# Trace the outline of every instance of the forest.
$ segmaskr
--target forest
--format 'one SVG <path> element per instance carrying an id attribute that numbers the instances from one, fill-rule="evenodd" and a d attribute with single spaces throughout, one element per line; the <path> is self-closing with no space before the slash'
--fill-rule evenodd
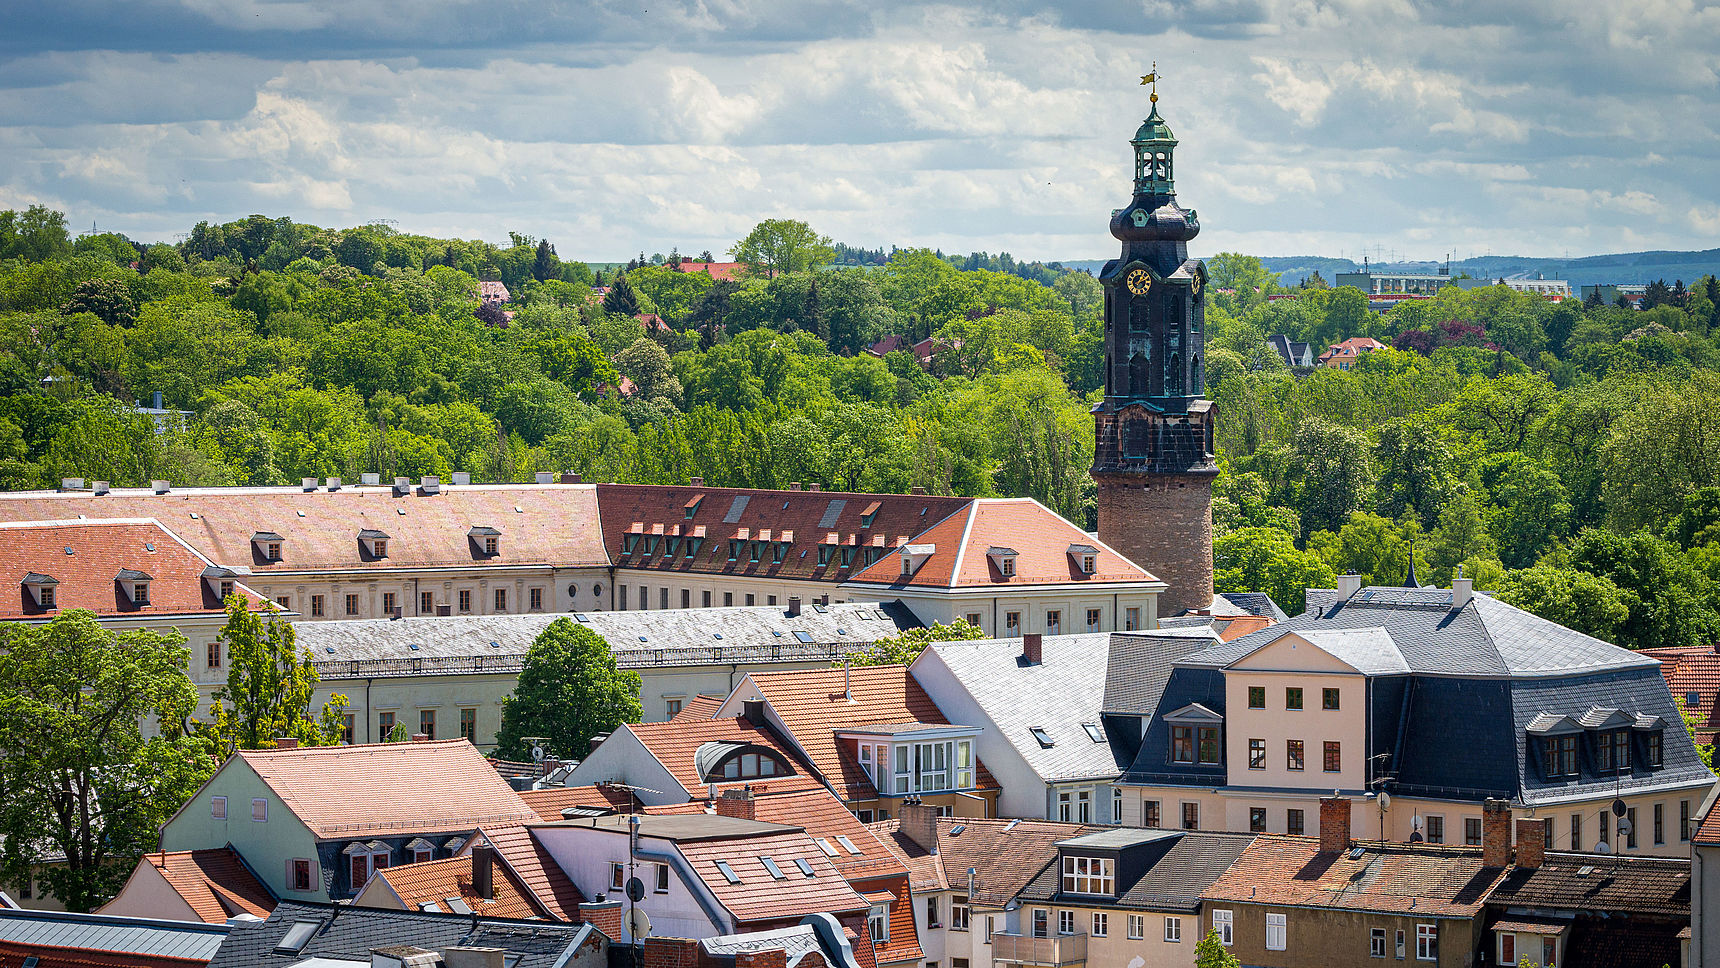
<path id="1" fill-rule="evenodd" d="M 678 271 L 679 253 L 611 268 L 560 260 L 551 241 L 511 233 L 508 245 L 403 234 L 382 223 L 335 230 L 262 216 L 194 227 L 181 243 L 140 244 L 118 234 L 71 236 L 60 213 L 37 207 L 0 213 L 0 488 L 54 487 L 62 477 L 187 485 L 287 483 L 306 477 L 472 473 L 474 481 L 527 481 L 535 470 L 570 470 L 590 480 L 776 487 L 803 480 L 834 489 L 1030 496 L 1091 527 L 1092 407 L 1102 389 L 1101 289 L 1088 273 L 996 255 L 843 246 L 790 219 L 764 222 L 729 252 L 748 269 L 738 280 Z M 1497 285 L 1445 292 L 1374 314 L 1359 290 L 1312 284 L 1287 290 L 1252 256 L 1224 252 L 1207 260 L 1208 394 L 1219 408 L 1214 555 L 1220 590 L 1266 590 L 1292 615 L 1305 588 L 1352 570 L 1377 584 L 1432 583 L 1447 584 L 1460 568 L 1481 587 L 1552 619 L 1629 647 L 1712 644 L 1720 633 L 1720 437 L 1710 427 L 1720 401 L 1720 285 L 1711 277 L 1657 286 L 1646 310 L 1545 299 Z M 1276 333 L 1322 345 L 1366 335 L 1390 345 L 1347 370 L 1290 371 L 1266 340 Z M 938 346 L 927 367 L 900 349 L 876 358 L 865 349 L 889 335 Z M 498 307 L 479 302 L 479 280 L 504 282 L 512 298 Z"/>

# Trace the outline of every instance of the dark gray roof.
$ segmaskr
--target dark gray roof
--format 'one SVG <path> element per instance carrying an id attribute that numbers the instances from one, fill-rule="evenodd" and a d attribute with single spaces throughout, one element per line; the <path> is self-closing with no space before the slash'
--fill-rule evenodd
<path id="1" fill-rule="evenodd" d="M 41 585 L 56 585 L 60 582 L 50 575 L 32 572 L 27 572 L 22 581 L 23 584 Z"/>
<path id="2" fill-rule="evenodd" d="M 1113 633 L 1108 653 L 1102 709 L 1107 713 L 1142 716 L 1151 714 L 1156 710 L 1172 669 L 1179 661 L 1216 643 L 1217 635 L 1209 625 L 1202 623 L 1138 633 Z"/>
<path id="3" fill-rule="evenodd" d="M 362 539 L 387 539 L 391 536 L 384 532 L 376 529 L 361 529 L 358 533 L 358 537 Z"/>
<path id="4" fill-rule="evenodd" d="M 141 571 L 133 569 L 120 569 L 116 575 L 115 581 L 126 582 L 146 582 L 152 580 L 151 576 Z"/>
<path id="5" fill-rule="evenodd" d="M 0 940 L 21 945 L 89 950 L 202 960 L 210 959 L 230 932 L 228 925 L 45 911 L 0 909 Z"/>
<path id="6" fill-rule="evenodd" d="M 369 964 L 372 949 L 404 944 L 430 949 L 457 946 L 498 947 L 521 957 L 517 968 L 552 968 L 569 948 L 583 942 L 594 929 L 587 925 L 480 918 L 463 915 L 402 911 L 281 901 L 266 921 L 237 924 L 209 963 L 209 968 L 283 968 L 311 958 L 356 960 Z M 297 953 L 274 951 L 294 924 L 301 922 L 317 925 L 307 943 Z"/>
<path id="7" fill-rule="evenodd" d="M 1219 596 L 1252 615 L 1268 617 L 1278 622 L 1285 621 L 1288 617 L 1278 605 L 1265 592 L 1232 592 L 1219 594 Z"/>
<path id="8" fill-rule="evenodd" d="M 1120 895 L 1113 904 L 1101 905 L 1132 909 L 1195 912 L 1201 903 L 1201 894 L 1229 868 L 1255 838 L 1250 834 L 1210 832 L 1154 831 L 1168 836 L 1156 838 L 1163 842 L 1136 848 L 1148 863 L 1132 883 L 1118 885 Z M 1021 900 L 1053 902 L 1062 899 L 1060 864 L 1053 863 L 1032 880 L 1018 895 Z M 1092 897 L 1069 895 L 1068 902 L 1097 907 Z M 1126 860 L 1118 865 L 1120 874 L 1127 875 L 1134 865 Z"/>

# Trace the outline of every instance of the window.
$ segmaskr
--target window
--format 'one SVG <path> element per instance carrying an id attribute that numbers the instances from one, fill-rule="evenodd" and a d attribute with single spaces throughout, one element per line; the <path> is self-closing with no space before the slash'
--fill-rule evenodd
<path id="1" fill-rule="evenodd" d="M 704 590 L 701 594 L 701 599 L 702 607 L 708 608 L 712 606 L 712 592 L 708 590 Z"/>
<path id="2" fill-rule="evenodd" d="M 1466 817 L 1464 821 L 1464 843 L 1468 846 L 1477 846 L 1481 844 L 1481 833 L 1482 827 L 1480 818 Z"/>
<path id="3" fill-rule="evenodd" d="M 1543 947 L 1542 964 L 1551 966 L 1558 963 L 1558 939 L 1550 937 L 1543 937 L 1542 942 Z"/>
<path id="4" fill-rule="evenodd" d="M 1322 708 L 1325 710 L 1340 710 L 1340 690 L 1336 688 L 1322 688 Z"/>
<path id="5" fill-rule="evenodd" d="M 1250 738 L 1249 743 L 1249 751 L 1248 768 L 1254 770 L 1265 770 L 1266 742 L 1264 738 Z"/>
<path id="6" fill-rule="evenodd" d="M 1061 910 L 1058 913 L 1058 935 L 1064 936 L 1076 934 L 1076 926 L 1075 911 Z"/>
<path id="7" fill-rule="evenodd" d="M 41 609 L 53 609 L 56 607 L 55 602 L 55 587 L 51 585 L 41 585 L 36 587 L 38 588 L 38 597 Z"/>
<path id="8" fill-rule="evenodd" d="M 1325 741 L 1324 746 L 1324 753 L 1323 768 L 1324 772 L 1341 772 L 1341 743 L 1334 741 Z"/>
<path id="9" fill-rule="evenodd" d="M 773 879 L 778 880 L 782 880 L 786 879 L 786 875 L 771 857 L 760 857 L 759 860 Z"/>
<path id="10" fill-rule="evenodd" d="M 968 624 L 977 628 L 981 626 L 981 613 L 966 613 L 964 620 Z"/>
<path id="11" fill-rule="evenodd" d="M 134 605 L 144 606 L 149 604 L 149 592 L 147 583 L 137 583 L 133 585 L 133 593 L 132 597 Z"/>
<path id="12" fill-rule="evenodd" d="M 348 616 L 357 616 L 359 613 L 359 596 L 356 594 L 347 594 L 344 599 L 345 613 Z"/>
<path id="13" fill-rule="evenodd" d="M 1690 838 L 1690 800 L 1684 800 L 1680 802 L 1680 818 L 1679 825 L 1681 842 L 1687 842 Z"/>
<path id="14" fill-rule="evenodd" d="M 666 715 L 671 718 L 678 714 L 681 710 L 683 706 L 683 700 L 679 698 L 666 699 Z"/>
<path id="15" fill-rule="evenodd" d="M 1282 913 L 1266 913 L 1265 918 L 1265 946 L 1267 950 L 1284 951 L 1287 947 L 1287 915 Z"/>
<path id="16" fill-rule="evenodd" d="M 1122 825 L 1123 799 L 1123 794 L 1120 787 L 1113 787 L 1112 794 L 1112 810 L 1110 820 L 1112 824 Z"/>
<path id="17" fill-rule="evenodd" d="M 467 613 L 471 611 L 471 591 L 468 589 L 461 589 L 458 593 L 458 611 L 462 613 Z"/>
<path id="18" fill-rule="evenodd" d="M 507 589 L 503 588 L 498 588 L 494 590 L 494 611 L 498 613 L 502 613 L 507 611 Z"/>
<path id="19" fill-rule="evenodd" d="M 373 542 L 373 555 L 377 558 L 387 558 L 387 541 L 378 539 Z"/>
<path id="20" fill-rule="evenodd" d="M 1157 828 L 1161 826 L 1161 815 L 1160 800 L 1143 800 L 1143 818 L 1142 823 L 1144 827 Z"/>
<path id="21" fill-rule="evenodd" d="M 1597 736 L 1596 763 L 1598 772 L 1621 772 L 1629 769 L 1630 764 L 1629 749 L 1629 731 L 1608 731 Z"/>
<path id="22" fill-rule="evenodd" d="M 461 708 L 459 712 L 459 731 L 461 736 L 469 742 L 476 744 L 476 718 L 477 710 L 473 708 Z"/>
<path id="23" fill-rule="evenodd" d="M 1405 932 L 1400 929 L 1395 932 L 1395 956 L 1397 960 L 1402 960 L 1405 958 L 1406 948 Z"/>
<path id="24" fill-rule="evenodd" d="M 218 820 L 227 820 L 227 798 L 224 796 L 216 796 L 211 798 L 211 804 L 212 818 Z"/>
<path id="25" fill-rule="evenodd" d="M 668 893 L 670 882 L 670 873 L 668 865 L 664 864 L 655 864 L 654 893 Z"/>
<path id="26" fill-rule="evenodd" d="M 659 600 L 659 609 L 667 609 L 670 607 L 669 602 L 669 587 L 664 587 L 660 589 Z M 752 604 L 750 594 L 748 604 Z"/>
<path id="27" fill-rule="evenodd" d="M 1658 845 L 1664 844 L 1664 805 L 1656 802 L 1653 806 L 1653 844 Z"/>
<path id="28" fill-rule="evenodd" d="M 386 741 L 393 730 L 396 723 L 396 715 L 392 710 L 378 713 L 378 741 Z"/>
<path id="29" fill-rule="evenodd" d="M 1125 609 L 1125 631 L 1134 631 L 1140 628 L 1139 607 L 1129 607 Z"/>
<path id="30" fill-rule="evenodd" d="M 1164 921 L 1164 941 L 1171 943 L 1180 943 L 1182 932 L 1181 917 L 1167 916 Z M 1131 922 L 1137 917 L 1144 922 L 1144 917 L 1132 916 Z"/>
<path id="31" fill-rule="evenodd" d="M 1438 815 L 1430 815 L 1425 820 L 1427 842 L 1431 844 L 1445 844 L 1443 817 Z"/>
<path id="32" fill-rule="evenodd" d="M 1054 746 L 1054 742 L 1047 731 L 1042 727 L 1030 727 L 1030 733 L 1042 748 L 1050 748 Z"/>
<path id="33" fill-rule="evenodd" d="M 1144 915 L 1129 914 L 1127 918 L 1127 936 L 1129 940 L 1144 940 L 1145 932 L 1145 919 Z M 1169 931 L 1167 926 L 1167 941 Z"/>
<path id="34" fill-rule="evenodd" d="M 356 720 L 356 715 L 350 713 L 342 715 L 342 735 L 341 742 L 345 744 L 350 745 L 355 742 Z"/>
<path id="35" fill-rule="evenodd" d="M 498 553 L 499 538 L 495 536 L 487 536 L 484 541 L 484 545 L 485 555 L 494 556 Z"/>
<path id="36" fill-rule="evenodd" d="M 1004 577 L 1012 577 L 1015 573 L 1015 561 L 1013 556 L 1001 556 L 998 560 L 1000 574 Z"/>
<path id="37" fill-rule="evenodd" d="M 210 668 L 219 668 L 221 665 L 221 646 L 219 641 L 208 643 L 207 650 L 207 666 Z"/>
<path id="38" fill-rule="evenodd" d="M 1299 687 L 1286 687 L 1286 710 L 1299 710 L 1303 709 L 1303 689 Z"/>
<path id="39" fill-rule="evenodd" d="M 319 618 L 325 616 L 325 601 L 323 595 L 311 595 L 311 613 L 312 617 Z"/>
<path id="40" fill-rule="evenodd" d="M 1103 857 L 1063 856 L 1062 889 L 1065 893 L 1096 895 L 1114 895 L 1114 872 L 1112 859 Z"/>
<path id="41" fill-rule="evenodd" d="M 1091 916 L 1091 928 L 1090 935 L 1093 937 L 1108 937 L 1108 914 L 1104 912 L 1093 912 Z"/>
<path id="42" fill-rule="evenodd" d="M 1286 834 L 1299 836 L 1305 834 L 1305 811 L 1300 808 L 1288 808 L 1287 813 Z"/>
<path id="43" fill-rule="evenodd" d="M 222 581 L 220 584 L 220 598 L 224 601 L 234 594 L 235 584 L 233 581 Z"/>
<path id="44" fill-rule="evenodd" d="M 1628 828 L 1626 835 L 1626 848 L 1635 849 L 1638 845 L 1638 827 L 1635 807 L 1629 807 L 1626 812 L 1626 821 Z"/>
<path id="45" fill-rule="evenodd" d="M 1218 933 L 1220 944 L 1227 946 L 1233 945 L 1233 912 L 1229 910 L 1213 910 L 1212 915 L 1212 929 Z"/>
<path id="46" fill-rule="evenodd" d="M 26 900 L 34 898 L 34 883 L 33 878 L 27 876 L 20 885 L 20 898 Z"/>
<path id="47" fill-rule="evenodd" d="M 1056 610 L 1051 610 L 1046 612 L 1046 618 L 1045 633 L 1053 635 L 1060 634 L 1060 611 Z"/>
<path id="48" fill-rule="evenodd" d="M 1187 830 L 1197 830 L 1199 826 L 1199 802 L 1183 802 L 1182 807 L 1182 829 Z"/>
<path id="49" fill-rule="evenodd" d="M 251 802 L 251 819 L 255 822 L 267 822 L 268 802 L 266 798 L 253 798 Z"/>
<path id="50" fill-rule="evenodd" d="M 392 616 L 394 612 L 396 600 L 396 594 L 392 592 L 383 592 L 383 613 L 388 616 Z"/>
<path id="51" fill-rule="evenodd" d="M 535 587 L 528 590 L 529 600 L 529 608 L 534 611 L 540 611 L 543 607 L 543 588 Z M 685 607 L 685 601 L 682 606 Z"/>
<path id="52" fill-rule="evenodd" d="M 930 927 L 936 928 L 942 926 L 939 916 L 938 903 L 938 898 L 935 895 L 926 897 L 926 924 Z"/>
<path id="53" fill-rule="evenodd" d="M 1370 929 L 1369 950 L 1370 956 L 1376 958 L 1385 958 L 1387 954 L 1387 939 L 1385 929 L 1379 928 Z"/>
<path id="54" fill-rule="evenodd" d="M 1263 807 L 1251 807 L 1249 810 L 1249 832 L 1260 833 L 1266 832 L 1266 809 Z"/>
<path id="55" fill-rule="evenodd" d="M 724 607 L 729 607 L 733 606 L 734 600 L 734 596 L 732 592 L 723 592 L 723 603 Z"/>
<path id="56" fill-rule="evenodd" d="M 1663 735 L 1659 732 L 1652 732 L 1647 734 L 1646 740 L 1647 752 L 1647 766 L 1657 769 L 1662 766 L 1663 758 Z"/>
<path id="57" fill-rule="evenodd" d="M 1542 742 L 1543 766 L 1547 777 L 1575 776 L 1577 772 L 1577 737 L 1572 735 L 1545 738 Z"/>
<path id="58" fill-rule="evenodd" d="M 1416 960 L 1438 961 L 1438 936 L 1436 924 L 1417 924 L 1416 929 Z"/>
<path id="59" fill-rule="evenodd" d="M 412 862 L 417 863 L 426 862 L 434 859 L 434 848 L 426 844 L 425 846 L 412 847 Z"/>
<path id="60" fill-rule="evenodd" d="M 1250 686 L 1248 689 L 1248 707 L 1252 709 L 1265 709 L 1265 687 L 1261 686 Z"/>
<path id="61" fill-rule="evenodd" d="M 1048 920 L 1049 916 L 1048 911 L 1044 909 L 1034 909 L 1032 913 L 1032 936 L 1036 938 L 1045 938 L 1049 936 Z"/>
<path id="62" fill-rule="evenodd" d="M 625 869 L 623 864 L 619 863 L 610 863 L 611 869 L 610 888 L 614 890 L 622 890 L 625 886 Z"/>
<path id="63" fill-rule="evenodd" d="M 1287 769 L 1291 771 L 1304 771 L 1304 741 L 1297 739 L 1287 740 Z"/>
<path id="64" fill-rule="evenodd" d="M 1576 852 L 1582 850 L 1581 834 L 1581 826 L 1582 814 L 1573 812 L 1570 816 L 1569 849 Z"/>
<path id="65" fill-rule="evenodd" d="M 420 723 L 419 732 L 431 740 L 435 739 L 436 714 L 434 709 L 425 709 L 420 711 Z"/>
<path id="66" fill-rule="evenodd" d="M 1100 630 L 1101 618 L 1101 609 L 1090 608 L 1086 610 L 1086 629 L 1090 632 L 1096 632 Z"/>
<path id="67" fill-rule="evenodd" d="M 1498 935 L 1499 965 L 1517 965 L 1517 960 L 1515 949 L 1516 935 L 1511 932 L 1503 932 Z"/>
<path id="68" fill-rule="evenodd" d="M 1200 764 L 1221 764 L 1222 753 L 1219 728 L 1214 726 L 1203 726 L 1198 728 L 1199 747 L 1198 751 Z"/>
<path id="69" fill-rule="evenodd" d="M 282 596 L 277 596 L 275 602 L 283 609 L 291 610 L 291 596 L 284 595 Z"/>
<path id="70" fill-rule="evenodd" d="M 277 562 L 282 560 L 282 546 L 280 542 L 269 542 L 266 547 L 266 557 L 268 561 Z"/>
<path id="71" fill-rule="evenodd" d="M 956 895 L 952 897 L 949 930 L 960 931 L 965 931 L 969 930 L 970 908 L 967 895 Z"/>
<path id="72" fill-rule="evenodd" d="M 1544 850 L 1550 850 L 1555 849 L 1554 839 L 1554 819 L 1550 816 L 1543 825 L 1544 837 Z"/>
<path id="73" fill-rule="evenodd" d="M 420 593 L 419 612 L 420 615 L 430 615 L 434 614 L 434 596 L 432 592 L 425 591 Z"/>
<path id="74" fill-rule="evenodd" d="M 1194 763 L 1194 728 L 1189 726 L 1173 725 L 1171 729 L 1172 759 L 1174 763 Z"/>

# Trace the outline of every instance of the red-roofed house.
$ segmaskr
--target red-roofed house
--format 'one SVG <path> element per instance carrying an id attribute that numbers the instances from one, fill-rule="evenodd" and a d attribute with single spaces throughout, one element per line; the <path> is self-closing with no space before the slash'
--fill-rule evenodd
<path id="1" fill-rule="evenodd" d="M 377 871 L 353 902 L 357 906 L 397 910 L 474 914 L 485 918 L 550 919 L 549 911 L 507 865 L 500 864 L 494 848 L 485 848 L 448 858 L 412 863 Z"/>
<path id="2" fill-rule="evenodd" d="M 1673 696 L 1686 710 L 1695 713 L 1697 724 L 1692 738 L 1699 744 L 1713 744 L 1720 729 L 1720 652 L 1714 648 L 1686 647 L 1642 649 L 1639 653 L 1660 660 L 1662 673 Z"/>
<path id="3" fill-rule="evenodd" d="M 1370 337 L 1352 337 L 1333 345 L 1316 359 L 1316 365 L 1336 369 L 1349 370 L 1362 355 L 1380 350 L 1389 349 L 1386 345 Z"/>
<path id="4" fill-rule="evenodd" d="M 680 804 L 721 795 L 724 789 L 744 785 L 774 791 L 822 789 L 824 784 L 799 753 L 770 728 L 739 716 L 698 720 L 677 720 L 648 724 L 621 725 L 570 772 L 566 780 L 571 788 L 589 784 L 613 783 L 633 790 L 642 805 Z"/>
<path id="5" fill-rule="evenodd" d="M 678 264 L 670 266 L 677 271 L 685 273 L 704 272 L 715 281 L 738 280 L 746 276 L 747 268 L 744 263 L 732 262 L 725 263 L 713 262 L 700 262 L 684 260 Z"/>
<path id="6" fill-rule="evenodd" d="M 106 915 L 225 924 L 231 918 L 248 916 L 264 920 L 275 907 L 275 899 L 231 847 L 172 852 L 157 852 L 144 855 L 120 892 L 99 911 Z"/>

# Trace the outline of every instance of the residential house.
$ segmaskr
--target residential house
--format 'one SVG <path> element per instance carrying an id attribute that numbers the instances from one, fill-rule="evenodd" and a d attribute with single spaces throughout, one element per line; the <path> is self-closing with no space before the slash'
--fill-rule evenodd
<path id="1" fill-rule="evenodd" d="M 493 848 L 495 865 L 506 870 L 510 886 L 528 897 L 533 905 L 542 908 L 550 919 L 566 922 L 583 922 L 596 924 L 607 936 L 620 937 L 623 930 L 618 900 L 589 900 L 536 837 L 532 826 L 525 824 L 497 825 L 483 827 L 461 847 L 458 856 L 469 859 L 482 847 Z"/>
<path id="2" fill-rule="evenodd" d="M 502 281 L 480 281 L 478 294 L 482 303 L 486 305 L 498 305 L 510 301 L 511 293 Z"/>
<path id="3" fill-rule="evenodd" d="M 595 784 L 607 790 L 620 789 L 631 792 L 641 806 L 677 805 L 720 796 L 723 789 L 745 785 L 760 791 L 824 790 L 824 782 L 801 753 L 765 722 L 744 715 L 718 718 L 623 725 L 594 745 L 590 753 L 566 776 L 568 788 L 591 790 Z M 534 790 L 532 804 L 554 793 L 558 801 L 570 799 L 568 794 Z M 590 805 L 588 796 L 581 805 Z"/>
<path id="4" fill-rule="evenodd" d="M 1695 717 L 1694 742 L 1711 746 L 1720 727 L 1720 651 L 1713 647 L 1670 647 L 1639 650 L 1639 654 L 1661 661 L 1661 671 L 1674 698 L 1679 703 L 1682 712 Z"/>
<path id="5" fill-rule="evenodd" d="M 1516 814 L 1547 816 L 1556 843 L 1586 850 L 1602 843 L 1626 853 L 1669 856 L 1686 852 L 1681 818 L 1691 816 L 1716 782 L 1695 751 L 1656 661 L 1554 624 L 1480 593 L 1458 578 L 1453 589 L 1365 588 L 1348 575 L 1337 590 L 1309 590 L 1307 611 L 1293 619 L 1177 658 L 1143 725 L 1135 760 L 1122 777 L 1125 824 L 1299 834 L 1306 829 L 1322 797 L 1337 789 L 1352 798 L 1356 822 L 1390 840 L 1480 844 L 1483 801 L 1503 798 Z M 1596 819 L 1621 797 L 1632 829 L 1615 841 L 1613 827 Z"/>
<path id="6" fill-rule="evenodd" d="M 1008 930 L 992 934 L 993 965 L 1056 966 L 1083 962 L 1091 968 L 1185 967 L 1193 962 L 1193 948 L 1200 939 L 1202 896 L 1254 840 L 1253 835 L 1114 828 L 1058 841 L 1056 858 L 1016 895 L 1018 907 L 1009 917 Z"/>
<path id="7" fill-rule="evenodd" d="M 532 889 L 507 866 L 500 863 L 494 846 L 479 845 L 459 856 L 412 863 L 378 870 L 351 903 L 357 906 L 397 910 L 442 912 L 512 919 L 554 919 L 548 907 L 538 899 Z"/>
<path id="8" fill-rule="evenodd" d="M 236 925 L 209 963 L 211 968 L 464 968 L 502 964 L 508 968 L 608 968 L 610 940 L 592 924 L 568 925 L 464 915 L 285 901 L 263 922 Z"/>
<path id="9" fill-rule="evenodd" d="M 0 908 L 0 966 L 7 968 L 200 968 L 208 964 L 232 929 L 226 924 L 211 924 L 198 920 L 184 921 Z"/>
<path id="10" fill-rule="evenodd" d="M 458 740 L 240 751 L 230 756 L 200 790 L 162 826 L 161 845 L 166 852 L 230 845 L 275 897 L 295 901 L 343 899 L 355 896 L 374 872 L 399 864 L 450 856 L 478 827 L 513 825 L 537 820 L 536 816 L 469 742 Z"/>
<path id="11" fill-rule="evenodd" d="M 887 818 L 910 798 L 957 816 L 995 817 L 999 786 L 976 753 L 982 725 L 951 723 L 904 666 L 869 666 L 801 672 L 748 674 L 725 700 L 714 718 L 744 717 L 753 723 L 767 725 L 786 741 L 815 772 L 819 779 L 864 822 Z"/>
<path id="12" fill-rule="evenodd" d="M 710 276 L 714 281 L 737 280 L 746 276 L 747 268 L 746 263 L 732 262 L 704 262 L 683 260 L 678 263 L 669 263 L 670 267 L 676 271 L 686 273 L 702 272 Z"/>
<path id="13" fill-rule="evenodd" d="M 1193 941 L 1211 930 L 1241 963 L 1268 968 L 1340 968 L 1403 961 L 1457 968 L 1478 966 L 1485 943 L 1482 920 L 1488 894 L 1502 878 L 1510 861 L 1509 814 L 1502 808 L 1487 815 L 1496 826 L 1492 848 L 1356 843 L 1350 839 L 1350 804 L 1341 796 L 1323 800 L 1319 838 L 1272 834 L 1258 835 L 1202 894 L 1202 915 L 1192 929 Z"/>
<path id="14" fill-rule="evenodd" d="M 1328 350 L 1316 358 L 1315 365 L 1334 369 L 1349 370 L 1363 354 L 1390 348 L 1384 344 L 1370 337 L 1351 337 L 1331 346 Z"/>
<path id="15" fill-rule="evenodd" d="M 1311 367 L 1315 365 L 1315 355 L 1309 342 L 1292 340 L 1288 335 L 1277 334 L 1268 338 L 1267 343 L 1281 358 L 1287 367 Z"/>
<path id="16" fill-rule="evenodd" d="M 144 854 L 118 894 L 99 910 L 104 915 L 223 924 L 234 918 L 267 918 L 277 901 L 232 847 Z"/>
<path id="17" fill-rule="evenodd" d="M 690 939 L 655 936 L 646 938 L 641 946 L 645 968 L 862 968 L 863 945 L 857 945 L 857 936 L 828 914 L 809 915 L 794 926 L 761 931 L 753 931 L 701 939 Z"/>
<path id="18" fill-rule="evenodd" d="M 1101 711 L 1112 633 L 1043 636 L 1030 632 L 1022 638 L 935 643 L 924 650 L 908 669 L 937 707 L 961 722 L 980 725 L 976 751 L 1001 786 L 998 814 L 1081 823 L 1118 823 L 1122 796 L 1113 783 L 1130 761 L 1118 756 L 1103 727 Z"/>

